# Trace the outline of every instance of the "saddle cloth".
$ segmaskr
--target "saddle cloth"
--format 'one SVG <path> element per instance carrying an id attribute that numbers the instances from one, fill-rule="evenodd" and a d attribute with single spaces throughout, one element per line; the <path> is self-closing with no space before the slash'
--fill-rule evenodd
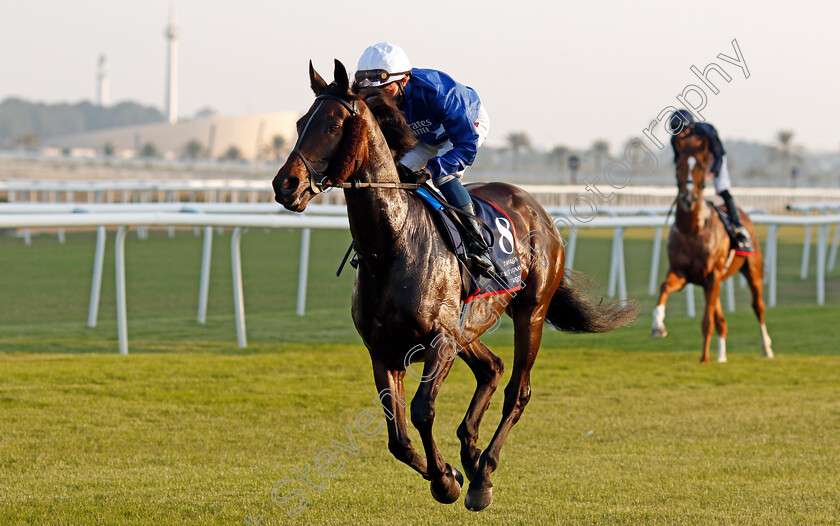
<path id="1" fill-rule="evenodd" d="M 450 248 L 456 255 L 461 263 L 462 271 L 462 299 L 466 304 L 476 298 L 513 292 L 521 289 L 521 265 L 517 249 L 514 225 L 506 214 L 491 203 L 475 196 L 471 196 L 476 212 L 476 216 L 493 230 L 493 240 L 486 230 L 482 229 L 483 236 L 490 249 L 490 258 L 495 268 L 496 278 L 492 279 L 479 275 L 474 275 L 468 271 L 463 263 L 466 254 L 461 227 L 456 226 L 457 219 L 441 204 L 442 198 L 433 191 L 422 187 L 412 192 L 418 195 L 434 218 L 439 230 Z"/>

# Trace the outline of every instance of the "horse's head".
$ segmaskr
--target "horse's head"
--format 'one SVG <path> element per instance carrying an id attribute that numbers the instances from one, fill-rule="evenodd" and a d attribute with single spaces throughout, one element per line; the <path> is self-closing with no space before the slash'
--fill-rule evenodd
<path id="1" fill-rule="evenodd" d="M 697 202 L 701 201 L 704 188 L 706 175 L 710 166 L 710 154 L 708 148 L 708 140 L 695 135 L 689 135 L 676 139 L 676 146 L 680 154 L 677 164 L 678 202 L 679 207 L 689 211 Z M 692 183 L 692 189 L 688 189 L 689 176 Z"/>
<path id="2" fill-rule="evenodd" d="M 292 152 L 273 180 L 276 201 L 289 210 L 297 212 L 303 211 L 311 199 L 326 188 L 340 185 L 365 164 L 367 157 L 367 122 L 360 112 L 365 109 L 357 96 L 351 94 L 346 68 L 336 59 L 333 82 L 329 84 L 314 70 L 311 61 L 309 67 L 311 86 L 316 96 L 315 101 L 308 111 L 297 123 L 298 139 Z"/>

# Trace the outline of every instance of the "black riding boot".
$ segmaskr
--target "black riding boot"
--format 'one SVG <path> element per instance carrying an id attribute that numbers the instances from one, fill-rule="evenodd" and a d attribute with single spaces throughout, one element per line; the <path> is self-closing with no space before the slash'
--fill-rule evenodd
<path id="1" fill-rule="evenodd" d="M 734 232 L 738 245 L 737 250 L 742 252 L 751 254 L 753 251 L 748 230 L 741 223 L 738 210 L 730 193 L 727 189 L 719 194 L 722 198 L 727 208 L 728 213 L 734 228 Z"/>
<path id="2" fill-rule="evenodd" d="M 494 272 L 494 268 L 489 256 L 489 248 L 481 233 L 482 227 L 473 217 L 458 216 L 468 233 L 465 239 L 465 244 L 468 265 L 472 266 L 476 271 L 490 278 Z M 471 216 L 475 216 L 475 210 L 472 202 L 460 208 L 460 210 L 467 213 Z"/>

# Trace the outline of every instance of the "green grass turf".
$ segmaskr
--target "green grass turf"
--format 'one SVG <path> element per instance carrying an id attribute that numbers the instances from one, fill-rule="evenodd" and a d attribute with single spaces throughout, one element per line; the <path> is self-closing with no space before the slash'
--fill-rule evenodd
<path id="1" fill-rule="evenodd" d="M 129 239 L 127 249 L 130 357 L 116 356 L 112 243 L 108 247 L 99 326 L 85 328 L 94 236 L 73 233 L 62 246 L 51 236 L 37 236 L 28 248 L 15 238 L 0 239 L 0 524 L 244 524 L 245 516 L 262 517 L 260 524 L 444 524 L 838 524 L 840 515 L 840 431 L 840 346 L 838 270 L 829 276 L 826 307 L 815 307 L 813 275 L 803 283 L 798 277 L 801 231 L 781 230 L 779 307 L 768 310 L 767 321 L 777 359 L 760 359 L 758 329 L 745 290 L 737 289 L 738 312 L 729 314 L 728 365 L 699 366 L 700 320 L 686 318 L 683 294 L 673 295 L 666 320 L 671 335 L 661 340 L 649 339 L 651 298 L 646 295 L 651 241 L 640 231 L 628 231 L 625 246 L 630 294 L 644 305 L 637 323 L 602 336 L 571 336 L 548 330 L 532 375 L 533 399 L 502 451 L 493 507 L 479 514 L 433 502 L 426 482 L 387 452 L 385 433 L 367 439 L 354 432 L 360 454 L 354 456 L 329 445 L 333 440 L 346 442 L 345 429 L 375 396 L 369 361 L 349 318 L 352 269 L 338 279 L 333 274 L 349 240 L 345 232 L 313 232 L 307 316 L 294 316 L 299 233 L 251 231 L 242 240 L 249 348 L 236 348 L 231 296 L 228 234 L 215 239 L 208 325 L 195 324 L 201 239 L 181 231 L 174 241 L 155 231 L 149 240 Z M 458 466 L 457 428 L 475 384 L 467 368 L 458 361 L 437 402 L 436 439 L 446 460 Z M 344 467 L 328 482 L 311 472 L 314 483 L 325 483 L 295 518 L 287 515 L 296 505 L 271 501 L 273 484 L 308 465 L 326 448 L 335 450 Z M 605 290 L 610 242 L 608 235 L 586 232 L 579 242 L 576 263 Z M 512 358 L 510 323 L 483 339 L 510 365 Z M 503 394 L 500 389 L 485 419 L 480 444 L 485 445 L 498 421 Z"/>

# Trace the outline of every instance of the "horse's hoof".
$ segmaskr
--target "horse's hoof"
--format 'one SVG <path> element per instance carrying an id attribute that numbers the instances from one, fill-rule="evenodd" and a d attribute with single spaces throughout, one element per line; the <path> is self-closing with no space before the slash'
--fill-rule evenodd
<path id="1" fill-rule="evenodd" d="M 769 359 L 770 359 L 774 358 L 774 354 L 772 350 L 767 350 L 762 353 L 762 357 Z"/>
<path id="2" fill-rule="evenodd" d="M 474 491 L 471 483 L 465 499 L 465 506 L 468 510 L 475 511 L 480 511 L 485 509 L 491 505 L 493 501 L 492 491 L 492 487 L 475 490 Z"/>
<path id="3" fill-rule="evenodd" d="M 656 338 L 662 338 L 666 337 L 668 333 L 666 329 L 663 327 L 659 328 L 652 329 L 651 333 L 651 337 L 655 339 Z"/>
<path id="4" fill-rule="evenodd" d="M 725 363 L 727 362 L 727 358 L 724 356 L 722 357 L 718 357 L 717 360 L 718 363 Z"/>
<path id="5" fill-rule="evenodd" d="M 464 478 L 462 473 L 456 468 L 449 466 L 450 473 L 438 479 L 432 481 L 430 485 L 430 490 L 434 498 L 439 502 L 445 504 L 451 504 L 459 499 Z M 448 477 L 454 478 L 454 483 L 448 481 L 453 480 Z"/>
<path id="6" fill-rule="evenodd" d="M 453 466 L 452 468 L 454 477 L 458 483 L 459 487 L 463 487 L 464 481 L 464 474 L 459 470 L 455 467 Z"/>

